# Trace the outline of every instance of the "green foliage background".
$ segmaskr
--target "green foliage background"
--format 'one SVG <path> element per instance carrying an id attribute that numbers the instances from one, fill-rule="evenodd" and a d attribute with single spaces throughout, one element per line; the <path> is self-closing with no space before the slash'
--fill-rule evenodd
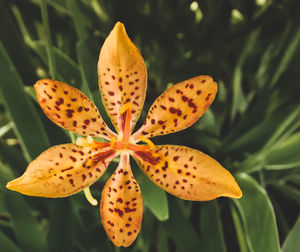
<path id="1" fill-rule="evenodd" d="M 201 0 L 197 1 L 179 0 L 135 0 L 129 1 L 109 0 L 0 0 L 0 217 L 0 251 L 215 251 L 270 252 L 277 251 L 292 252 L 299 251 L 300 223 L 299 215 L 300 195 L 300 75 L 299 71 L 300 53 L 300 0 Z M 141 232 L 134 244 L 127 249 L 114 247 L 107 238 L 100 222 L 99 210 L 89 205 L 82 194 L 62 199 L 48 199 L 27 197 L 7 190 L 5 186 L 7 181 L 23 173 L 28 162 L 52 145 L 73 141 L 74 136 L 56 126 L 44 116 L 36 101 L 32 86 L 36 80 L 49 77 L 64 81 L 80 89 L 93 99 L 108 122 L 101 102 L 97 84 L 96 65 L 100 47 L 116 21 L 124 22 L 129 35 L 140 50 L 147 65 L 149 79 L 145 109 L 141 119 L 145 118 L 146 111 L 157 96 L 172 84 L 200 74 L 209 74 L 219 83 L 219 91 L 217 97 L 210 109 L 197 123 L 187 130 L 152 140 L 156 143 L 168 143 L 186 145 L 203 151 L 214 157 L 233 173 L 245 195 L 239 200 L 222 198 L 209 202 L 188 202 L 174 198 L 155 186 L 134 166 L 134 172 L 142 188 L 145 207 Z M 100 200 L 101 190 L 109 174 L 107 174 L 92 187 L 94 196 Z"/>

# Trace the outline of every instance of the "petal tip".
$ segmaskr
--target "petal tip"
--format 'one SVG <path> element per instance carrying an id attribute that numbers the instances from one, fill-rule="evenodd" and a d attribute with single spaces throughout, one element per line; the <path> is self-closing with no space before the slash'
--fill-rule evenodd
<path id="1" fill-rule="evenodd" d="M 116 34 L 114 35 L 118 38 L 122 38 L 123 36 L 128 37 L 126 31 L 124 24 L 120 22 L 117 22 L 114 27 L 111 33 L 114 34 Z"/>
<path id="2" fill-rule="evenodd" d="M 6 188 L 10 190 L 17 191 L 18 191 L 22 188 L 19 187 L 22 187 L 22 183 L 19 182 L 23 182 L 21 180 L 21 176 L 20 178 L 18 178 L 8 182 L 6 185 Z"/>
<path id="3" fill-rule="evenodd" d="M 229 196 L 228 194 L 229 197 L 237 199 L 241 198 L 243 194 L 238 184 L 235 182 L 235 183 L 230 194 Z"/>

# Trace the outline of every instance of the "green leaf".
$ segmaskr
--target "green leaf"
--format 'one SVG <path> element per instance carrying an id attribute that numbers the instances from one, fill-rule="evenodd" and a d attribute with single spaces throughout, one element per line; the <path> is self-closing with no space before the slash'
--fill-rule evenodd
<path id="1" fill-rule="evenodd" d="M 6 51 L 1 42 L 0 43 L 0 89 L 6 109 L 15 125 L 16 133 L 21 142 L 25 152 L 25 155 L 28 161 L 36 157 L 41 151 L 46 149 L 50 146 L 48 137 L 39 117 L 30 100 L 24 90 L 22 81 Z"/>
<path id="2" fill-rule="evenodd" d="M 78 88 L 80 87 L 80 80 L 81 80 L 79 67 L 78 66 L 71 58 L 59 49 L 55 47 L 52 47 L 52 51 L 54 55 L 55 64 L 57 68 L 57 77 L 66 82 Z M 32 42 L 34 49 L 39 55 L 43 62 L 48 65 L 49 63 L 47 60 L 46 55 L 47 57 L 46 45 L 44 41 L 36 41 Z"/>
<path id="3" fill-rule="evenodd" d="M 201 244 L 204 249 L 205 247 L 205 252 L 213 252 L 217 251 L 220 252 L 224 252 L 226 251 L 226 247 L 225 245 L 223 232 L 222 228 L 222 224 L 219 211 L 219 207 L 217 201 L 215 200 L 216 201 L 206 202 L 201 204 L 200 217 L 201 237 Z"/>
<path id="4" fill-rule="evenodd" d="M 270 200 L 265 190 L 250 176 L 244 173 L 236 175 L 236 178 L 243 192 L 243 197 L 238 200 L 233 200 L 238 209 L 241 217 L 244 228 L 246 234 L 249 247 L 251 251 L 260 252 L 278 252 L 280 251 L 278 234 L 277 229 L 276 221 L 272 205 Z"/>
<path id="5" fill-rule="evenodd" d="M 17 252 L 21 252 L 22 250 L 15 245 L 13 241 L 11 241 L 1 230 L 0 233 L 0 239 L 1 249 L 2 251 Z"/>
<path id="6" fill-rule="evenodd" d="M 22 250 L 30 252 L 35 251 L 47 251 L 47 243 L 45 237 L 41 231 L 41 227 L 37 221 L 33 216 L 32 211 L 26 202 L 21 195 L 14 192 L 8 191 L 6 190 L 3 194 L 5 204 L 7 209 L 11 216 L 11 221 L 13 228 L 15 234 Z"/>
<path id="7" fill-rule="evenodd" d="M 292 31 L 290 41 L 289 39 L 289 44 L 287 45 L 283 54 L 280 58 L 280 62 L 278 64 L 277 69 L 273 72 L 275 73 L 269 83 L 270 87 L 273 88 L 274 86 L 278 81 L 281 76 L 286 70 L 289 65 L 295 54 L 295 52 L 298 47 L 300 40 L 300 33 L 299 26 L 300 25 L 296 24 L 296 29 Z"/>
<path id="8" fill-rule="evenodd" d="M 284 141 L 283 141 L 276 145 L 275 146 L 270 153 L 269 152 L 265 159 L 266 167 L 266 168 L 271 170 L 276 169 L 288 169 L 298 167 L 300 166 L 300 132 L 297 132 Z"/>
<path id="9" fill-rule="evenodd" d="M 156 217 L 158 219 L 161 221 L 166 221 L 169 217 L 169 213 L 167 197 L 165 191 L 160 188 L 157 186 L 149 179 L 137 168 L 136 171 L 137 176 L 136 174 L 135 176 L 141 188 L 142 198 L 143 198 L 143 202 L 150 210 Z"/>
<path id="10" fill-rule="evenodd" d="M 300 228 L 300 216 L 299 216 L 296 223 L 292 229 L 289 233 L 284 242 L 282 248 L 282 252 L 295 252 L 299 250 L 299 246 Z"/>
<path id="11" fill-rule="evenodd" d="M 170 218 L 166 221 L 162 223 L 162 225 L 168 233 L 177 246 L 177 252 L 186 251 L 195 251 L 195 248 L 200 248 L 201 246 L 199 236 L 196 232 L 190 221 L 185 217 L 181 209 L 178 205 L 177 201 L 181 200 L 179 199 L 172 198 L 170 205 L 169 203 L 170 209 Z"/>
<path id="12" fill-rule="evenodd" d="M 72 235 L 73 231 L 72 220 L 72 213 L 71 206 L 69 198 L 63 198 L 61 199 L 55 199 L 51 202 L 50 211 L 50 217 L 49 221 L 50 225 L 48 240 L 50 247 L 51 251 L 63 252 L 64 251 L 72 251 Z"/>

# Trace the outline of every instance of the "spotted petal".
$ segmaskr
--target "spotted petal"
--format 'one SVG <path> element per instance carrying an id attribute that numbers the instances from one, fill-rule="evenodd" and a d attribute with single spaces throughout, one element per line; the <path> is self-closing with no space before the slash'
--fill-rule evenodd
<path id="1" fill-rule="evenodd" d="M 95 136 L 109 140 L 115 135 L 106 125 L 99 113 L 98 109 L 91 100 L 87 98 L 84 94 L 77 89 L 65 83 L 48 79 L 39 80 L 39 81 L 34 85 L 39 104 L 48 118 L 61 127 L 81 135 L 90 136 Z"/>
<path id="2" fill-rule="evenodd" d="M 74 144 L 63 144 L 51 148 L 44 152 L 29 164 L 28 168 L 22 176 L 6 184 L 8 189 L 17 191 L 23 194 L 31 196 L 38 196 L 51 198 L 58 197 L 64 197 L 75 193 L 92 184 L 102 176 L 111 160 L 117 155 L 114 150 L 108 147 L 103 149 L 95 148 L 80 147 Z"/>
<path id="3" fill-rule="evenodd" d="M 242 194 L 241 190 L 231 174 L 215 160 L 202 152 L 189 148 L 181 146 L 169 145 L 160 145 L 162 146 L 157 146 L 151 151 L 136 151 L 133 155 L 146 175 L 156 184 L 168 192 L 180 198 L 188 200 L 203 201 L 211 200 L 221 196 L 225 196 L 235 198 L 240 198 Z"/>
<path id="4" fill-rule="evenodd" d="M 158 97 L 149 110 L 145 123 L 141 128 L 141 129 L 134 134 L 134 138 L 137 138 L 141 133 L 145 138 L 163 135 L 182 130 L 190 126 L 200 118 L 214 100 L 217 90 L 217 85 L 210 76 L 198 76 L 174 85 L 168 89 L 159 97 Z"/>
<path id="5" fill-rule="evenodd" d="M 108 113 L 117 131 L 121 133 L 124 126 L 124 116 L 122 117 L 119 112 L 121 107 L 125 104 L 130 102 L 132 107 L 131 124 L 131 131 L 138 119 L 144 103 L 146 90 L 147 74 L 144 62 L 138 50 L 129 38 L 122 23 L 118 22 L 105 41 L 100 53 L 98 65 L 99 85 L 101 92 L 103 102 Z"/>
<path id="6" fill-rule="evenodd" d="M 128 247 L 134 242 L 139 232 L 142 219 L 143 207 L 141 194 L 139 186 L 134 178 L 130 166 L 129 157 L 126 153 L 120 157 L 122 158 L 118 167 L 106 184 L 102 193 L 100 209 L 102 223 L 109 238 L 116 246 L 121 246 Z"/>

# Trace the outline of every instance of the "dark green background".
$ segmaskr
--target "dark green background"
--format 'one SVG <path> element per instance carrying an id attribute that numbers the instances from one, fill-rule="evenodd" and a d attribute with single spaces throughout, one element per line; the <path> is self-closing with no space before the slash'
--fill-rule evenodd
<path id="1" fill-rule="evenodd" d="M 201 0 L 197 1 L 177 0 L 137 0 L 133 1 L 99 0 L 0 0 L 0 225 L 0 251 L 184 251 L 222 252 L 226 251 L 259 252 L 272 251 L 299 252 L 300 223 L 299 216 L 300 194 L 300 42 L 300 0 Z M 74 141 L 74 136 L 56 126 L 44 116 L 36 101 L 32 86 L 40 78 L 52 78 L 67 82 L 80 89 L 95 101 L 105 119 L 109 120 L 103 109 L 98 91 L 96 66 L 101 45 L 117 21 L 123 21 L 130 37 L 138 47 L 147 65 L 149 79 L 145 108 L 138 125 L 142 123 L 151 102 L 170 85 L 200 74 L 210 74 L 219 85 L 219 91 L 214 103 L 204 116 L 190 128 L 181 132 L 153 139 L 155 143 L 179 144 L 195 148 L 211 155 L 224 165 L 235 177 L 244 193 L 240 200 L 222 198 L 209 202 L 188 202 L 174 198 L 155 186 L 133 165 L 133 170 L 142 188 L 144 206 L 144 215 L 141 231 L 135 243 L 127 249 L 114 247 L 107 238 L 100 222 L 99 209 L 88 204 L 82 193 L 63 199 L 47 199 L 28 197 L 5 189 L 5 182 L 25 172 L 28 162 L 52 145 Z M 115 162 L 106 174 L 92 188 L 93 195 L 99 200 L 105 182 L 115 167 Z"/>

